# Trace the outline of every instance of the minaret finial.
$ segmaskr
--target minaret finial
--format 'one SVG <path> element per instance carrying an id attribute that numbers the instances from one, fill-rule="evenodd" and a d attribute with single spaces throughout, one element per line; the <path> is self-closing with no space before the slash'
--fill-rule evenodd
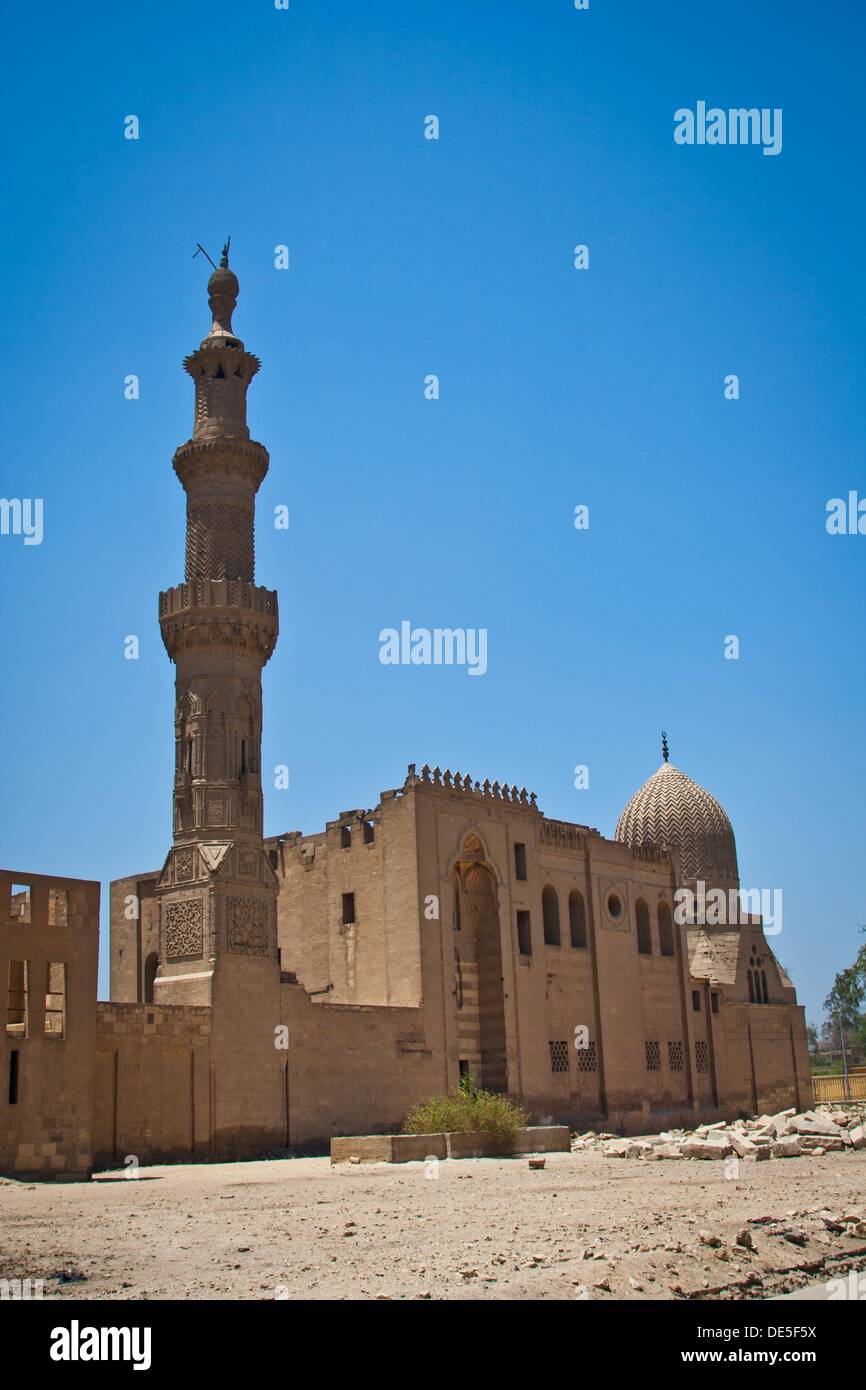
<path id="1" fill-rule="evenodd" d="M 219 267 L 215 269 L 208 282 L 209 303 L 213 317 L 212 327 L 205 341 L 221 338 L 235 338 L 232 326 L 232 316 L 236 306 L 239 287 L 237 276 L 229 267 L 228 260 L 231 237 L 228 237 L 223 247 Z"/>
<path id="2" fill-rule="evenodd" d="M 662 730 L 662 753 L 664 762 L 669 762 L 669 750 L 666 731 Z"/>

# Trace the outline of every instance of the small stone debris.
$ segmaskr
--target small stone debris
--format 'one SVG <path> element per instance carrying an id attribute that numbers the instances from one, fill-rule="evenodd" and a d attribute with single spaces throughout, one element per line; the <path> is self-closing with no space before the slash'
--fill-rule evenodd
<path id="1" fill-rule="evenodd" d="M 735 1240 L 735 1244 L 746 1249 L 754 1251 L 756 1248 L 753 1236 L 750 1230 L 746 1226 L 738 1232 Z"/>
<path id="2" fill-rule="evenodd" d="M 673 1129 L 657 1134 L 626 1137 L 590 1130 L 572 1136 L 571 1152 L 600 1151 L 604 1157 L 631 1160 L 670 1160 L 689 1159 L 753 1163 L 770 1159 L 822 1156 L 827 1153 L 866 1149 L 866 1104 L 857 1102 L 842 1110 L 832 1105 L 820 1105 L 799 1114 L 791 1107 L 775 1114 L 699 1125 L 693 1130 Z M 543 1161 L 529 1159 L 529 1167 L 543 1166 Z"/>
<path id="3" fill-rule="evenodd" d="M 802 1231 L 791 1229 L 784 1229 L 779 1233 L 786 1241 L 799 1247 L 805 1246 L 806 1242 L 806 1236 Z"/>
<path id="4" fill-rule="evenodd" d="M 544 1169 L 546 1161 L 544 1157 L 528 1158 L 528 1168 L 536 1170 Z"/>

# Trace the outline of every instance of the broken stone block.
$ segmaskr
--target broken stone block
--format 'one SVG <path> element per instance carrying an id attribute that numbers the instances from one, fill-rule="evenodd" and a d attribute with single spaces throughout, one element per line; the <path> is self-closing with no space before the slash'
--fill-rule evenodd
<path id="1" fill-rule="evenodd" d="M 687 1158 L 710 1159 L 724 1159 L 734 1151 L 731 1144 L 727 1139 L 714 1137 L 704 1139 L 694 1138 L 686 1140 L 682 1146 L 682 1157 Z"/>
<path id="2" fill-rule="evenodd" d="M 782 1158 L 798 1156 L 803 1152 L 801 1146 L 800 1141 L 797 1135 L 779 1138 L 771 1147 L 771 1150 L 773 1158 Z"/>
<path id="3" fill-rule="evenodd" d="M 752 1140 L 744 1134 L 733 1131 L 729 1133 L 728 1137 L 735 1153 L 741 1158 L 755 1157 L 757 1153 L 757 1146 Z"/>
<path id="4" fill-rule="evenodd" d="M 839 1137 L 841 1132 L 839 1128 L 828 1119 L 817 1117 L 813 1119 L 809 1116 L 796 1116 L 788 1121 L 785 1127 L 785 1132 L 789 1135 L 794 1134 L 830 1137 Z"/>
<path id="5" fill-rule="evenodd" d="M 801 1146 L 805 1152 L 822 1153 L 829 1151 L 841 1151 L 845 1146 L 840 1138 L 810 1135 L 800 1136 Z"/>
<path id="6" fill-rule="evenodd" d="M 866 1148 L 866 1126 L 861 1124 L 848 1131 L 851 1144 L 854 1149 L 861 1149 Z"/>

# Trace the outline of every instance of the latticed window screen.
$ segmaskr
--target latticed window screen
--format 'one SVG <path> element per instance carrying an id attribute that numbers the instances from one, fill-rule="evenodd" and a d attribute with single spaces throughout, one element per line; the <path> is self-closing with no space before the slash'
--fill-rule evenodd
<path id="1" fill-rule="evenodd" d="M 703 1040 L 698 1040 L 695 1045 L 696 1051 L 696 1065 L 698 1073 L 705 1073 L 709 1072 L 709 1054 L 707 1042 Z"/>
<path id="2" fill-rule="evenodd" d="M 684 1050 L 682 1041 L 668 1041 L 668 1054 L 669 1068 L 671 1072 L 680 1072 L 684 1070 Z"/>
<path id="3" fill-rule="evenodd" d="M 597 1069 L 597 1060 L 596 1045 L 595 1041 L 590 1041 L 586 1048 L 580 1048 L 576 1050 L 577 1064 L 577 1068 L 579 1072 L 588 1073 L 594 1073 Z"/>
<path id="4" fill-rule="evenodd" d="M 660 1045 L 658 1041 L 645 1041 L 646 1062 L 647 1070 L 652 1071 L 661 1071 L 661 1060 Z"/>
<path id="5" fill-rule="evenodd" d="M 548 1042 L 551 1066 L 552 1073 L 564 1073 L 568 1072 L 568 1044 L 566 1040 L 558 1040 Z"/>

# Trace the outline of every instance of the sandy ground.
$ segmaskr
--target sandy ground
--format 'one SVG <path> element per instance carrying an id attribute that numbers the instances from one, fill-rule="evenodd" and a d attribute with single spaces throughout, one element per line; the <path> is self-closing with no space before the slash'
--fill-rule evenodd
<path id="1" fill-rule="evenodd" d="M 548 1155 L 544 1171 L 531 1171 L 525 1158 L 333 1167 L 326 1158 L 305 1158 L 232 1164 L 152 1167 L 130 1181 L 122 1173 L 100 1174 L 91 1184 L 28 1184 L 0 1180 L 0 1278 L 43 1278 L 45 1297 L 84 1299 L 575 1299 L 763 1298 L 866 1268 L 866 1238 L 831 1230 L 819 1213 L 866 1218 L 866 1150 L 740 1165 L 739 1179 L 727 1179 L 722 1162 L 618 1160 L 593 1152 Z M 736 1235 L 748 1224 L 755 1250 L 736 1246 Z M 716 1247 L 701 1240 L 701 1231 L 722 1243 Z"/>

